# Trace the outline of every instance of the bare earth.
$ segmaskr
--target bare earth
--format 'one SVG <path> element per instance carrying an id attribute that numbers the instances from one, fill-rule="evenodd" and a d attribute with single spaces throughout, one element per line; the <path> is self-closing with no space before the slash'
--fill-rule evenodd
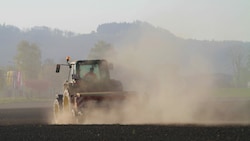
<path id="1" fill-rule="evenodd" d="M 24 125 L 10 125 L 0 126 L 0 140 L 22 140 L 29 141 L 50 140 L 54 141 L 59 140 L 96 140 L 153 140 L 176 141 L 248 141 L 250 137 L 250 126 L 241 126 L 237 125 L 231 126 L 210 126 L 188 125 L 54 125 L 34 124 Z"/>
<path id="2" fill-rule="evenodd" d="M 116 124 L 110 125 L 59 125 L 49 124 L 52 122 L 50 120 L 52 115 L 52 111 L 51 104 L 53 104 L 49 102 L 47 103 L 36 103 L 34 106 L 34 103 L 18 104 L 14 106 L 6 104 L 1 104 L 0 113 L 0 141 L 9 140 L 18 140 L 33 141 L 46 140 L 44 141 L 53 140 L 53 141 L 60 140 L 109 140 L 149 140 L 184 141 L 248 141 L 250 138 L 250 125 L 215 125 L 211 126 L 199 125 L 182 125 L 178 124 L 174 125 L 120 125 Z"/>

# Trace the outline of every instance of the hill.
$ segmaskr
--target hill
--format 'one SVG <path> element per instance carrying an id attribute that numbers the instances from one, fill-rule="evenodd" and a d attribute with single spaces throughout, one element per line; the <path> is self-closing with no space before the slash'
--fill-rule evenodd
<path id="1" fill-rule="evenodd" d="M 118 50 L 124 50 L 124 48 L 136 48 L 136 49 L 140 55 L 141 47 L 144 51 L 147 50 L 151 53 L 156 55 L 159 59 L 155 59 L 155 55 L 149 55 L 147 57 L 160 64 L 168 63 L 177 64 L 181 66 L 185 72 L 193 72 L 193 69 L 198 69 L 202 74 L 206 69 L 205 65 L 212 65 L 214 69 L 213 73 L 226 73 L 230 74 L 233 72 L 232 57 L 234 50 L 238 50 L 238 51 L 242 57 L 242 64 L 246 67 L 248 54 L 250 47 L 250 42 L 232 41 L 203 41 L 192 39 L 184 39 L 176 36 L 172 33 L 165 29 L 155 27 L 148 23 L 137 21 L 132 23 L 107 23 L 99 25 L 96 30 L 87 34 L 78 34 L 68 31 L 64 31 L 57 29 L 52 29 L 48 27 L 35 27 L 23 30 L 11 25 L 0 25 L 0 47 L 2 50 L 0 54 L 1 56 L 0 66 L 10 65 L 16 53 L 16 45 L 22 40 L 26 40 L 39 46 L 42 52 L 42 59 L 44 60 L 48 58 L 55 60 L 57 62 L 69 55 L 76 59 L 86 58 L 90 50 L 98 40 L 103 40 L 111 44 Z"/>

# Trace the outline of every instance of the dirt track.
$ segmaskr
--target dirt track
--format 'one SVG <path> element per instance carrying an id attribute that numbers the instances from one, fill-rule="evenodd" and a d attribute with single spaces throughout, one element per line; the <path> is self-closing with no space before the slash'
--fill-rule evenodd
<path id="1" fill-rule="evenodd" d="M 163 126 L 159 125 L 43 125 L 38 124 L 34 125 L 22 125 L 0 126 L 0 139 L 3 140 L 26 140 L 24 141 L 33 140 L 54 140 L 93 140 L 156 140 L 179 141 L 248 141 L 250 137 L 250 126 L 212 126 L 178 125 L 167 125 Z"/>
<path id="2" fill-rule="evenodd" d="M 48 124 L 50 123 L 49 118 L 50 120 L 53 113 L 52 106 L 53 102 L 21 102 L 19 103 L 10 103 L 0 104 L 0 125 L 8 125 L 27 124 Z"/>
<path id="3" fill-rule="evenodd" d="M 84 140 L 149 140 L 188 141 L 246 141 L 250 139 L 250 125 L 221 125 L 215 126 L 193 125 L 125 125 L 53 125 L 49 124 L 48 116 L 51 116 L 51 109 L 47 107 L 37 107 L 31 108 L 19 107 L 21 108 L 0 109 L 0 140 L 23 140 L 27 141 L 30 140 L 34 141 L 43 140 Z"/>

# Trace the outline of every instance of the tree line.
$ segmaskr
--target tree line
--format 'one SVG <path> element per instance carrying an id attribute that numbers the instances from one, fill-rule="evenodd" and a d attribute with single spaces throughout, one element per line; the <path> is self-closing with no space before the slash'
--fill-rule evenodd
<path id="1" fill-rule="evenodd" d="M 0 77 L 3 78 L 6 71 L 13 70 L 22 72 L 23 78 L 24 81 L 39 80 L 43 80 L 46 82 L 48 82 L 53 92 L 58 91 L 62 88 L 63 81 L 65 81 L 68 75 L 67 71 L 61 75 L 56 74 L 55 71 L 56 62 L 52 59 L 46 59 L 42 62 L 42 53 L 39 46 L 37 44 L 28 42 L 27 40 L 22 40 L 17 44 L 16 48 L 17 52 L 13 60 L 13 66 L 8 66 L 10 67 L 4 69 L 0 69 Z M 230 86 L 233 87 L 246 87 L 250 78 L 250 52 L 246 57 L 246 52 L 245 48 L 232 46 L 228 52 L 228 56 L 232 59 L 230 60 L 231 64 L 224 64 L 225 66 L 229 66 L 232 68 L 233 72 L 232 78 Z M 90 50 L 87 56 L 83 56 L 82 59 L 86 58 L 89 59 L 105 59 L 111 56 L 117 55 L 115 49 L 112 44 L 102 40 L 98 40 Z M 0 84 L 0 88 L 1 90 L 4 84 L 2 80 Z"/>
<path id="2" fill-rule="evenodd" d="M 62 70 L 62 73 L 58 74 L 55 73 L 55 67 L 57 63 L 53 59 L 49 59 L 49 58 L 42 61 L 42 53 L 39 46 L 35 43 L 31 43 L 25 40 L 23 40 L 18 43 L 16 48 L 17 52 L 13 59 L 12 64 L 12 65 L 7 67 L 3 70 L 0 71 L 0 78 L 2 78 L 2 80 L 6 79 L 6 72 L 11 71 L 21 72 L 22 76 L 22 79 L 23 83 L 28 83 L 26 84 L 33 83 L 33 84 L 29 84 L 33 86 L 34 87 L 39 87 L 34 85 L 36 84 L 39 85 L 44 85 L 49 86 L 50 92 L 53 93 L 59 92 L 62 88 L 63 83 L 67 78 L 68 72 L 65 68 L 65 71 Z M 111 44 L 110 44 L 104 41 L 100 40 L 93 46 L 89 53 L 87 57 L 89 59 L 105 59 L 107 55 L 108 56 L 115 53 L 114 48 Z M 0 86 L 0 90 L 3 90 L 4 86 L 4 81 L 1 81 Z M 29 93 L 38 93 L 38 92 L 34 91 L 34 90 Z M 44 91 L 45 92 L 39 92 L 39 95 L 40 94 L 45 93 L 49 93 Z M 86 58 L 84 57 L 84 55 L 82 59 Z"/>

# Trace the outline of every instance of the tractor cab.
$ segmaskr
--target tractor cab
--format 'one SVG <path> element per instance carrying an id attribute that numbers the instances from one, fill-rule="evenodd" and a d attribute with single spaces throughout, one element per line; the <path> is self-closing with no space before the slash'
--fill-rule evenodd
<path id="1" fill-rule="evenodd" d="M 60 71 L 60 67 L 61 65 L 65 66 L 69 66 L 69 72 L 68 81 L 71 82 L 75 80 L 79 80 L 79 79 L 88 81 L 88 74 L 93 74 L 93 76 L 95 76 L 96 81 L 108 80 L 110 79 L 110 75 L 109 70 L 113 68 L 112 64 L 110 64 L 105 60 L 80 60 L 72 62 L 69 62 L 69 59 L 67 59 L 67 63 L 69 64 L 57 64 L 56 71 L 58 74 Z"/>
<path id="2" fill-rule="evenodd" d="M 60 72 L 60 67 L 61 65 L 65 65 L 69 66 L 69 72 L 68 79 L 64 85 L 68 88 L 76 90 L 77 92 L 90 91 L 107 91 L 118 90 L 122 90 L 122 85 L 119 81 L 111 79 L 110 78 L 110 74 L 108 70 L 113 69 L 113 65 L 108 63 L 106 60 L 80 60 L 73 62 L 69 62 L 69 59 L 67 59 L 67 64 L 57 64 L 56 73 Z"/>

